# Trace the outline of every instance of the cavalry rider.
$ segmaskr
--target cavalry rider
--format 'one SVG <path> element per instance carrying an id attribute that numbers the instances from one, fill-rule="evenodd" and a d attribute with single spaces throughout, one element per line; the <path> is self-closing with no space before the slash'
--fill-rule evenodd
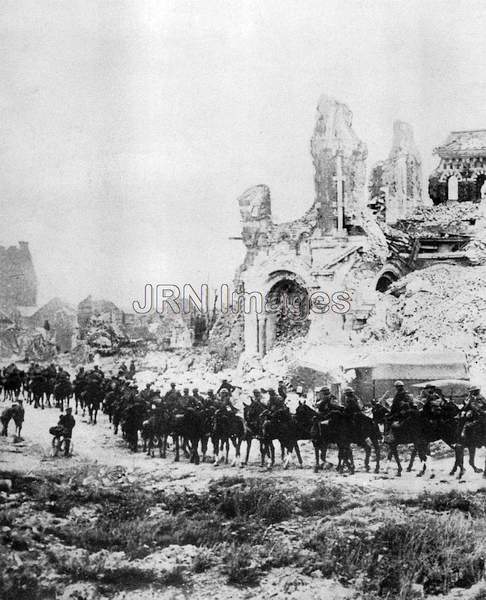
<path id="1" fill-rule="evenodd" d="M 176 388 L 176 383 L 170 383 L 170 389 L 165 395 L 164 399 L 168 409 L 172 410 L 179 407 L 181 398 L 180 392 Z"/>
<path id="2" fill-rule="evenodd" d="M 417 409 L 414 406 L 412 397 L 405 389 L 404 383 L 399 380 L 394 383 L 396 392 L 395 393 L 390 410 L 389 419 L 391 423 L 395 420 L 402 421 L 413 412 Z"/>
<path id="3" fill-rule="evenodd" d="M 344 388 L 344 393 L 342 402 L 344 415 L 350 419 L 350 420 L 354 420 L 356 416 L 362 414 L 362 405 L 361 401 L 354 391 L 351 387 Z"/>
<path id="4" fill-rule="evenodd" d="M 235 406 L 232 404 L 231 399 L 230 393 L 227 389 L 223 388 L 220 393 L 220 396 L 218 406 L 219 410 L 229 411 L 236 415 L 237 410 Z"/>
<path id="5" fill-rule="evenodd" d="M 319 417 L 326 418 L 329 413 L 334 410 L 341 410 L 337 403 L 336 398 L 331 392 L 329 387 L 323 386 L 317 393 L 317 398 L 316 407 Z"/>
<path id="6" fill-rule="evenodd" d="M 65 456 L 69 456 L 69 451 L 71 443 L 72 436 L 72 432 L 75 425 L 75 420 L 72 414 L 72 408 L 68 407 L 65 414 L 60 414 L 58 425 L 62 427 L 63 435 L 65 442 L 65 447 L 64 452 Z"/>
<path id="7" fill-rule="evenodd" d="M 207 392 L 206 398 L 203 398 L 203 408 L 206 409 L 214 409 L 216 408 L 218 403 L 218 399 L 216 397 L 213 389 L 209 389 Z"/>
<path id="8" fill-rule="evenodd" d="M 231 396 L 234 391 L 236 388 L 236 386 L 232 385 L 227 379 L 223 379 L 221 384 L 216 393 L 217 394 L 221 394 L 222 390 L 227 390 L 230 396 Z"/>
<path id="9" fill-rule="evenodd" d="M 267 411 L 270 418 L 278 421 L 281 420 L 290 420 L 290 410 L 286 405 L 284 399 L 276 393 L 274 389 L 271 388 L 268 390 L 269 398 L 267 405 Z"/>
<path id="10" fill-rule="evenodd" d="M 181 402 L 182 408 L 185 410 L 197 410 L 200 408 L 199 404 L 195 398 L 189 394 L 189 388 L 184 388 L 183 393 L 183 395 L 180 402 Z"/>
<path id="11" fill-rule="evenodd" d="M 150 404 L 156 392 L 155 391 L 151 389 L 152 384 L 154 383 L 150 382 L 148 383 L 147 383 L 144 389 L 140 392 L 140 396 L 145 403 Z"/>
<path id="12" fill-rule="evenodd" d="M 260 390 L 254 388 L 253 395 L 250 400 L 251 400 L 249 407 L 249 412 L 253 413 L 257 411 L 260 415 L 262 411 L 265 410 L 266 406 L 262 399 L 262 395 Z"/>
<path id="13" fill-rule="evenodd" d="M 205 408 L 205 401 L 204 397 L 200 394 L 199 395 L 199 390 L 197 387 L 192 389 L 192 396 L 198 408 Z"/>
<path id="14" fill-rule="evenodd" d="M 278 382 L 278 386 L 277 391 L 278 395 L 285 401 L 287 398 L 287 389 L 285 384 L 283 380 L 279 380 Z"/>
<path id="15" fill-rule="evenodd" d="M 480 388 L 476 386 L 471 386 L 467 400 L 461 410 L 462 422 L 471 421 L 477 421 L 481 426 L 484 432 L 486 429 L 486 400 L 480 392 Z"/>
<path id="16" fill-rule="evenodd" d="M 447 404 L 447 402 L 437 391 L 437 390 L 433 384 L 427 384 L 424 389 L 423 396 L 424 401 L 422 410 L 423 414 L 429 421 L 436 422 L 440 419 L 443 410 Z"/>

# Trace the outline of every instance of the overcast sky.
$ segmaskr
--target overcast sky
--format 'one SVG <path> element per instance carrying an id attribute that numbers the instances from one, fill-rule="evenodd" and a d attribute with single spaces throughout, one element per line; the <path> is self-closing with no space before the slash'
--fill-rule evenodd
<path id="1" fill-rule="evenodd" d="M 437 164 L 431 150 L 453 129 L 486 128 L 486 1 L 401 1 L 219 0 L 94 1 L 90 0 L 0 0 L 1 163 L 0 189 L 2 245 L 29 240 L 40 284 L 40 303 L 57 294 L 74 303 L 90 293 L 127 305 L 142 295 L 144 283 L 217 282 L 230 281 L 243 255 L 243 243 L 227 239 L 240 233 L 237 196 L 253 184 L 266 183 L 271 187 L 274 215 L 279 221 L 297 217 L 313 203 L 314 191 L 309 145 L 318 98 L 323 92 L 349 104 L 354 114 L 354 129 L 369 148 L 368 166 L 389 153 L 393 119 L 399 118 L 412 123 L 426 174 Z"/>

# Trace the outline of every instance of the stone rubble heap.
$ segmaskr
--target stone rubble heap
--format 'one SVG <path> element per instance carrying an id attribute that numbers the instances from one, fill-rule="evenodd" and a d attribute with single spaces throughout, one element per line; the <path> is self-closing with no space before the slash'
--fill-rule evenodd
<path id="1" fill-rule="evenodd" d="M 373 348 L 380 351 L 421 351 L 441 349 L 464 350 L 468 356 L 472 369 L 483 373 L 486 356 L 486 266 L 470 267 L 444 264 L 433 266 L 410 274 L 400 280 L 390 289 L 389 293 L 379 296 L 375 308 L 356 345 L 362 347 L 363 341 L 369 350 Z"/>

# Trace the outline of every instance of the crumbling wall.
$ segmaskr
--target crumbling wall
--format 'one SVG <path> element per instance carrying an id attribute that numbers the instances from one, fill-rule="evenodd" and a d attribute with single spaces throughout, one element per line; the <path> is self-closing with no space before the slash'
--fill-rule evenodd
<path id="1" fill-rule="evenodd" d="M 408 218 L 422 203 L 422 178 L 421 159 L 414 140 L 413 129 L 408 123 L 398 120 L 393 123 L 393 137 L 391 150 L 387 159 L 378 163 L 371 171 L 368 190 L 369 194 L 368 206 L 372 209 L 378 221 L 382 223 L 394 224 L 397 220 Z"/>
<path id="2" fill-rule="evenodd" d="M 311 152 L 315 170 L 315 177 L 316 205 L 318 206 L 320 226 L 324 232 L 331 232 L 337 225 L 337 185 L 343 185 L 345 200 L 344 212 L 346 226 L 360 224 L 361 208 L 363 204 L 366 179 L 366 169 L 367 147 L 358 137 L 352 127 L 352 113 L 346 104 L 341 103 L 327 96 L 322 96 L 318 102 L 316 123 L 311 141 Z M 338 169 L 338 157 L 340 157 L 342 166 L 341 181 L 337 181 Z"/>
<path id="3" fill-rule="evenodd" d="M 220 313 L 210 332 L 208 342 L 208 348 L 210 355 L 210 363 L 213 370 L 217 372 L 223 369 L 236 367 L 241 355 L 244 350 L 244 318 L 243 313 L 239 310 L 230 310 Z"/>
<path id="4" fill-rule="evenodd" d="M 37 298 L 37 280 L 31 255 L 27 242 L 20 241 L 18 247 L 12 246 L 6 248 L 0 245 L 0 306 L 9 308 L 17 306 L 35 306 Z"/>

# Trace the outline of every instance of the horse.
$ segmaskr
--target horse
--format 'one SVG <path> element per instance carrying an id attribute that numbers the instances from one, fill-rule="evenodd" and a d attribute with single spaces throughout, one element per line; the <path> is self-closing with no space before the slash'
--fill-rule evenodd
<path id="1" fill-rule="evenodd" d="M 214 413 L 211 436 L 215 457 L 215 464 L 219 465 L 219 451 L 226 450 L 224 460 L 225 464 L 229 463 L 228 458 L 229 454 L 230 440 L 235 448 L 235 460 L 233 464 L 240 458 L 240 450 L 245 431 L 243 419 L 225 409 L 219 409 Z"/>
<path id="2" fill-rule="evenodd" d="M 290 455 L 295 451 L 300 467 L 302 467 L 303 463 L 298 444 L 297 429 L 296 424 L 289 412 L 286 417 L 282 411 L 280 419 L 277 415 L 266 415 L 263 421 L 261 428 L 262 432 L 260 448 L 261 452 L 261 468 L 264 464 L 266 455 L 270 455 L 270 467 L 273 467 L 275 460 L 275 449 L 273 443 L 274 438 L 279 441 L 282 449 L 282 457 L 284 464 L 284 469 L 288 468 L 290 456 L 285 458 L 285 451 Z"/>
<path id="3" fill-rule="evenodd" d="M 486 458 L 483 470 L 475 465 L 475 459 L 476 449 L 486 445 L 486 427 L 484 422 L 479 418 L 475 418 L 465 422 L 460 429 L 456 451 L 455 463 L 451 474 L 453 474 L 458 467 L 459 469 L 458 479 L 462 478 L 464 471 L 464 448 L 468 447 L 469 459 L 469 463 L 475 473 L 483 473 L 483 477 L 486 477 Z"/>
<path id="4" fill-rule="evenodd" d="M 96 424 L 97 420 L 97 416 L 103 397 L 103 391 L 100 383 L 95 380 L 90 380 L 86 385 L 85 389 L 81 395 L 84 405 L 88 408 L 89 420 L 89 424 Z"/>
<path id="5" fill-rule="evenodd" d="M 351 473 L 354 473 L 355 467 L 351 447 L 354 443 L 365 450 L 365 458 L 364 462 L 366 471 L 370 471 L 370 461 L 372 446 L 375 454 L 375 473 L 379 473 L 380 465 L 380 451 L 381 433 L 377 424 L 369 417 L 362 413 L 348 414 L 343 410 L 331 410 L 323 421 L 322 416 L 315 412 L 315 420 L 311 431 L 315 454 L 315 464 L 314 471 L 318 472 L 320 468 L 319 459 L 319 453 L 324 463 L 326 458 L 327 448 L 330 443 L 338 445 L 338 461 L 337 470 L 341 472 L 346 464 Z"/>
<path id="6" fill-rule="evenodd" d="M 22 386 L 22 378 L 21 373 L 15 366 L 11 370 L 7 370 L 5 374 L 4 383 L 4 400 L 17 400 L 20 394 Z"/>
<path id="7" fill-rule="evenodd" d="M 143 421 L 142 425 L 141 434 L 143 442 L 143 451 L 147 453 L 148 456 L 154 457 L 154 448 L 156 445 L 159 449 L 159 456 L 166 459 L 167 441 L 168 437 L 171 433 L 170 418 L 168 411 L 164 409 L 158 409 L 147 419 Z"/>
<path id="8" fill-rule="evenodd" d="M 49 397 L 47 396 L 47 392 L 48 388 L 46 375 L 41 374 L 36 374 L 32 379 L 30 384 L 30 388 L 32 396 L 34 403 L 34 408 L 38 408 L 40 404 L 40 406 L 43 411 L 44 407 L 44 395 L 46 395 L 47 405 L 48 403 L 49 408 L 51 407 Z"/>
<path id="9" fill-rule="evenodd" d="M 401 445 L 413 444 L 413 448 L 407 469 L 409 473 L 412 469 L 414 461 L 417 454 L 422 462 L 422 468 L 416 476 L 421 477 L 426 472 L 428 447 L 431 442 L 441 440 L 456 452 L 455 464 L 450 474 L 454 474 L 459 465 L 459 456 L 456 448 L 459 432 L 459 425 L 457 417 L 459 410 L 454 404 L 448 403 L 447 407 L 433 420 L 422 411 L 416 410 L 410 412 L 403 420 L 390 423 L 389 411 L 381 418 L 385 424 L 385 441 L 389 448 L 388 459 L 394 458 L 397 465 L 397 475 L 401 476 L 402 468 L 397 448 Z"/>
<path id="10" fill-rule="evenodd" d="M 260 443 L 260 450 L 262 453 L 262 443 L 261 439 L 262 435 L 262 422 L 261 415 L 267 409 L 263 404 L 255 405 L 243 403 L 243 414 L 244 434 L 243 439 L 246 443 L 247 447 L 246 452 L 246 456 L 242 466 L 248 464 L 252 441 L 254 439 L 258 439 Z"/>
<path id="11" fill-rule="evenodd" d="M 15 434 L 18 437 L 20 437 L 25 412 L 22 406 L 18 404 L 13 404 L 11 407 L 7 408 L 1 413 L 0 420 L 2 424 L 2 430 L 1 435 L 6 437 L 8 434 L 8 426 L 11 419 L 13 419 L 16 427 Z"/>
<path id="12" fill-rule="evenodd" d="M 180 459 L 180 439 L 188 441 L 190 446 L 190 461 L 197 465 L 201 462 L 198 451 L 198 445 L 201 438 L 201 433 L 203 429 L 203 416 L 198 411 L 191 409 L 187 409 L 183 412 L 173 416 L 171 429 L 175 444 L 175 460 L 177 463 Z"/>
<path id="13" fill-rule="evenodd" d="M 69 401 L 71 397 L 73 392 L 73 388 L 71 382 L 67 379 L 62 379 L 56 383 L 54 387 L 54 398 L 57 406 L 62 412 L 64 409 L 64 403 L 66 400 L 66 404 L 69 408 Z"/>

